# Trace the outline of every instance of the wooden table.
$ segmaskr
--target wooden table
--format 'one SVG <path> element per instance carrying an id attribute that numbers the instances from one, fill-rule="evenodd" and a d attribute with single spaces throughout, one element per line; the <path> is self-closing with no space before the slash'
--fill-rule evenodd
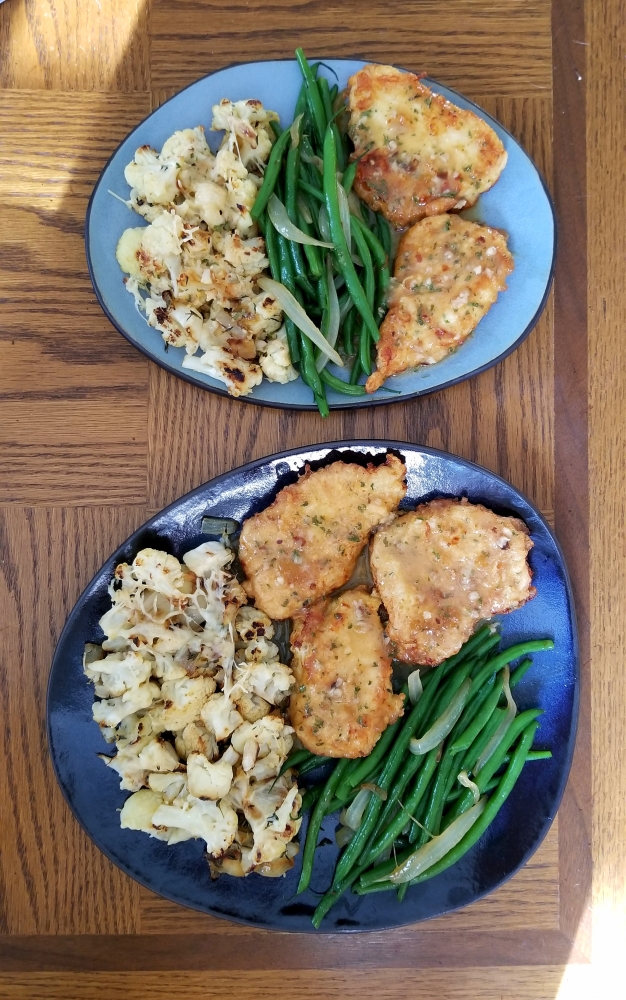
<path id="1" fill-rule="evenodd" d="M 617 0 L 485 0 L 346 0 L 342 3 L 182 0 L 10 0 L 0 7 L 0 374 L 1 506 L 0 607 L 2 754 L 0 761 L 0 998 L 200 997 L 381 998 L 541 998 L 621 995 L 609 978 L 626 940 L 625 596 L 623 479 L 626 468 L 622 412 L 626 382 L 626 298 L 614 262 L 624 260 L 624 48 Z M 44 721 L 46 680 L 52 651 L 66 616 L 83 587 L 109 553 L 148 516 L 195 485 L 254 457 L 286 447 L 342 437 L 392 437 L 451 450 L 491 468 L 525 491 L 553 522 L 567 557 L 576 592 L 583 656 L 580 728 L 572 774 L 557 820 L 540 850 L 517 876 L 482 902 L 424 925 L 364 936 L 284 936 L 233 925 L 171 905 L 125 877 L 88 841 L 64 803 L 48 761 Z M 163 99 L 200 76 L 237 60 L 288 56 L 302 42 L 311 56 L 356 56 L 425 71 L 478 101 L 508 127 L 535 158 L 553 190 L 560 222 L 560 249 L 554 295 L 535 331 L 515 354 L 473 381 L 410 403 L 320 418 L 224 401 L 174 378 L 140 356 L 111 328 L 97 304 L 87 275 L 82 238 L 86 201 L 103 163 L 124 135 Z"/>

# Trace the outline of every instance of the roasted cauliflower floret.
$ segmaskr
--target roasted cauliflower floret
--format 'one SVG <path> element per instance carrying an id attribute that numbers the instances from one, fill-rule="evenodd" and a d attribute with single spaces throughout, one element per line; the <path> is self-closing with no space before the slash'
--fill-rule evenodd
<path id="1" fill-rule="evenodd" d="M 214 863 L 232 846 L 224 871 L 244 875 L 255 869 L 251 855 L 241 862 L 241 849 L 253 849 L 254 839 L 249 830 L 235 842 L 244 808 L 231 795 L 236 774 L 244 774 L 249 784 L 275 781 L 292 746 L 291 729 L 255 687 L 278 703 L 292 682 L 290 670 L 279 662 L 279 648 L 271 642 L 274 628 L 269 618 L 254 608 L 242 607 L 247 595 L 228 569 L 235 555 L 223 543 L 207 541 L 186 553 L 182 561 L 163 551 L 147 548 L 140 551 L 132 562 L 118 564 L 108 592 L 113 606 L 99 621 L 107 637 L 102 645 L 86 644 L 83 669 L 101 698 L 92 708 L 106 741 L 115 744 L 115 756 L 100 755 L 105 764 L 120 775 L 120 787 L 133 793 L 122 808 L 121 827 L 142 831 L 171 845 L 193 838 L 203 838 Z M 298 845 L 287 847 L 299 824 L 293 824 L 290 805 L 279 818 L 269 817 L 270 831 L 263 835 L 271 846 L 262 850 L 265 875 L 277 875 L 289 868 Z M 231 736 L 230 746 L 217 746 Z"/>
<path id="2" fill-rule="evenodd" d="M 238 760 L 238 756 L 230 747 L 219 760 L 209 761 L 202 753 L 191 753 L 187 759 L 188 788 L 191 795 L 202 799 L 219 800 L 228 794 L 233 780 L 233 766 Z"/>
<path id="3" fill-rule="evenodd" d="M 208 700 L 201 710 L 202 719 L 209 730 L 213 732 L 218 742 L 227 739 L 231 734 L 243 721 L 229 697 L 223 693 L 213 694 Z"/>
<path id="4" fill-rule="evenodd" d="M 265 377 L 284 383 L 298 377 L 289 356 L 285 335 L 279 333 L 283 315 L 275 299 L 260 291 L 255 281 L 268 266 L 263 239 L 257 235 L 251 214 L 274 138 L 269 124 L 278 117 L 255 100 L 232 102 L 225 100 L 214 107 L 213 131 L 225 129 L 225 136 L 215 156 L 208 147 L 202 127 L 178 131 L 166 141 L 160 153 L 150 147 L 140 148 L 125 173 L 131 188 L 130 205 L 150 223 L 146 228 L 127 229 L 119 240 L 115 256 L 126 275 L 125 284 L 152 327 L 159 330 L 166 344 L 186 350 L 183 366 L 209 375 L 225 384 L 232 395 L 248 394 Z"/>

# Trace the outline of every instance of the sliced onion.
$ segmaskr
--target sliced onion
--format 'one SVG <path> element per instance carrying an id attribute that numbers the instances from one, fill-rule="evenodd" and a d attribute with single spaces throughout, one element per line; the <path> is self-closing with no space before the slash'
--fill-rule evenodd
<path id="1" fill-rule="evenodd" d="M 128 208 L 132 210 L 132 202 L 129 198 L 127 201 L 113 191 L 107 188 L 107 193 L 108 193 L 121 202 Z"/>
<path id="2" fill-rule="evenodd" d="M 335 834 L 335 838 L 337 845 L 340 849 L 346 846 L 353 838 L 355 831 L 351 828 L 347 826 L 340 826 Z"/>
<path id="3" fill-rule="evenodd" d="M 308 224 L 312 224 L 313 221 L 308 204 L 302 195 L 299 195 L 297 201 L 299 211 L 304 219 Z"/>
<path id="4" fill-rule="evenodd" d="M 330 227 L 326 205 L 322 204 L 320 207 L 318 215 L 318 228 L 324 239 L 330 241 L 331 237 L 330 231 Z"/>
<path id="5" fill-rule="evenodd" d="M 481 754 L 474 768 L 474 774 L 477 775 L 493 754 L 503 739 L 509 727 L 517 714 L 517 707 L 512 697 L 509 683 L 510 677 L 510 671 L 508 665 L 504 669 L 504 676 L 503 689 L 507 702 L 507 709 L 505 715 L 493 736 Z"/>
<path id="6" fill-rule="evenodd" d="M 270 219 L 276 230 L 289 240 L 303 244 L 312 245 L 327 248 L 334 249 L 334 244 L 331 242 L 322 242 L 308 235 L 293 224 L 289 218 L 286 207 L 273 193 L 269 199 L 267 211 Z"/>
<path id="7" fill-rule="evenodd" d="M 326 271 L 328 291 L 329 307 L 329 313 L 328 326 L 326 338 L 330 346 L 334 348 L 338 337 L 340 325 L 340 310 L 337 292 L 333 281 L 332 264 L 331 256 L 327 254 L 326 261 Z M 327 355 L 321 355 L 316 362 L 316 367 L 319 373 L 325 367 L 329 360 Z"/>
<path id="8" fill-rule="evenodd" d="M 321 158 L 315 155 L 311 156 L 303 151 L 301 154 L 301 159 L 306 163 L 314 165 L 320 172 L 323 172 L 323 162 Z"/>
<path id="9" fill-rule="evenodd" d="M 378 798 L 383 802 L 387 800 L 388 796 L 387 791 L 383 789 L 378 785 L 372 782 L 368 782 L 361 785 L 361 789 L 369 791 L 373 793 Z"/>
<path id="10" fill-rule="evenodd" d="M 420 670 L 416 669 L 408 676 L 408 689 L 409 699 L 412 705 L 415 705 L 419 700 L 422 694 L 423 690 L 420 674 Z"/>
<path id="11" fill-rule="evenodd" d="M 458 719 L 465 705 L 472 681 L 468 678 L 461 686 L 446 709 L 429 730 L 419 739 L 411 739 L 409 747 L 412 754 L 419 755 L 426 753 L 441 743 L 449 733 Z"/>
<path id="12" fill-rule="evenodd" d="M 362 222 L 361 204 L 359 199 L 355 192 L 352 189 L 348 194 L 348 201 L 350 208 L 351 214 L 356 215 Z"/>
<path id="13" fill-rule="evenodd" d="M 457 779 L 460 784 L 469 789 L 473 792 L 474 799 L 474 803 L 478 803 L 480 796 L 480 791 L 476 783 L 469 778 L 467 771 L 462 771 L 458 774 Z"/>
<path id="14" fill-rule="evenodd" d="M 337 179 L 336 185 L 342 228 L 349 252 L 352 253 L 352 235 L 350 221 L 350 208 L 347 195 L 344 188 Z"/>
<path id="15" fill-rule="evenodd" d="M 484 797 L 450 824 L 440 835 L 434 837 L 415 852 L 401 865 L 396 868 L 388 877 L 392 883 L 397 885 L 410 881 L 442 859 L 458 844 L 483 812 L 488 799 Z"/>
<path id="16" fill-rule="evenodd" d="M 354 304 L 352 298 L 348 297 L 341 306 L 340 311 L 340 323 L 343 323 L 347 315 Z"/>
<path id="17" fill-rule="evenodd" d="M 290 126 L 291 144 L 293 148 L 297 148 L 299 144 L 300 140 L 300 130 L 299 128 L 301 120 L 303 117 L 302 113 L 296 117 Z"/>
<path id="18" fill-rule="evenodd" d="M 263 274 L 257 280 L 257 284 L 265 291 L 272 295 L 279 303 L 286 314 L 306 336 L 339 367 L 343 367 L 344 363 L 338 353 L 329 344 L 298 302 L 288 289 L 282 284 Z"/>
<path id="19" fill-rule="evenodd" d="M 370 790 L 361 788 L 343 816 L 343 823 L 354 831 L 358 829 L 362 820 L 363 814 L 372 794 Z"/>

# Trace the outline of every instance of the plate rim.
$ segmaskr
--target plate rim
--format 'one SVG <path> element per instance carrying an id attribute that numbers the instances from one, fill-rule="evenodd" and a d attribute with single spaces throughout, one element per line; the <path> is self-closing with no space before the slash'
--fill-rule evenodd
<path id="1" fill-rule="evenodd" d="M 209 486 L 216 486 L 236 473 L 244 473 L 264 464 L 300 456 L 304 452 L 315 450 L 338 451 L 354 451 L 374 448 L 380 451 L 408 450 L 450 460 L 483 474 L 513 490 L 529 507 L 554 544 L 563 574 L 563 583 L 568 600 L 572 633 L 574 686 L 571 713 L 565 758 L 551 809 L 534 841 L 517 865 L 494 886 L 479 893 L 470 901 L 441 912 L 450 913 L 471 905 L 498 889 L 522 869 L 541 845 L 553 823 L 561 803 L 570 774 L 576 742 L 580 711 L 580 648 L 575 599 L 568 568 L 559 542 L 552 528 L 536 505 L 512 483 L 481 465 L 453 453 L 423 445 L 390 439 L 349 439 L 344 441 L 319 442 L 259 457 L 212 478 L 173 501 L 138 527 L 110 554 L 85 587 L 72 607 L 57 641 L 51 663 L 46 690 L 46 736 L 48 753 L 57 783 L 74 819 L 96 847 L 113 864 L 136 882 L 163 898 L 197 912 L 208 913 L 220 919 L 272 932 L 296 934 L 351 934 L 378 933 L 435 919 L 439 913 L 424 918 L 403 920 L 390 926 L 378 928 L 349 927 L 292 929 L 288 927 L 267 927 L 247 918 L 219 913 L 181 899 L 170 893 L 159 892 L 126 866 L 122 865 L 83 822 L 74 809 L 58 768 L 53 746 L 51 711 L 51 689 L 65 637 L 78 617 L 92 587 L 108 562 L 112 560 L 148 527 L 187 500 L 200 495 Z"/>
<path id="2" fill-rule="evenodd" d="M 199 83 L 229 69 L 271 63 L 295 63 L 296 59 L 283 58 L 245 61 L 236 60 L 198 78 L 179 90 L 147 115 L 128 133 L 122 138 L 105 163 L 92 190 L 85 215 L 84 242 L 88 273 L 97 301 L 108 320 L 130 345 L 154 363 L 174 376 L 215 395 L 258 406 L 284 410 L 318 412 L 316 403 L 289 403 L 255 398 L 248 396 L 233 397 L 224 387 L 208 385 L 197 377 L 168 363 L 166 355 L 161 359 L 153 352 L 137 342 L 114 318 L 105 303 L 95 276 L 91 255 L 90 222 L 93 203 L 107 170 L 123 145 L 160 109 Z M 553 222 L 553 240 L 551 264 L 543 296 L 533 316 L 516 341 L 495 358 L 470 372 L 450 379 L 436 386 L 423 388 L 396 398 L 358 398 L 341 403 L 328 404 L 331 411 L 342 411 L 405 402 L 440 391 L 478 376 L 501 362 L 520 347 L 536 326 L 544 310 L 553 284 L 558 246 L 558 222 L 553 199 L 545 178 L 532 157 L 510 131 L 476 102 L 460 93 L 457 89 L 442 83 L 430 76 L 423 76 L 425 83 L 441 87 L 477 108 L 488 122 L 503 130 L 522 151 L 535 171 L 548 202 Z M 332 60 L 338 62 L 360 61 L 345 57 Z M 413 72 L 397 66 L 402 72 Z M 366 60 L 366 65 L 378 65 Z"/>

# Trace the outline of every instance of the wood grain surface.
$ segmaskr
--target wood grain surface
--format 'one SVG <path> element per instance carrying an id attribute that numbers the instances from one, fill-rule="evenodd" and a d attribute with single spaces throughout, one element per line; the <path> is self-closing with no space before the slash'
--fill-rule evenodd
<path id="1" fill-rule="evenodd" d="M 626 644 L 625 525 L 622 482 L 625 474 L 626 298 L 620 279 L 624 254 L 625 39 L 619 0 L 398 0 L 347 0 L 341 3 L 199 0 L 9 0 L 0 6 L 0 461 L 0 691 L 3 721 L 0 778 L 0 1000 L 90 1000 L 102 997 L 270 998 L 287 986 L 293 1000 L 381 998 L 564 1000 L 620 995 L 614 979 L 626 938 L 626 683 L 622 664 Z M 524 869 L 492 895 L 461 912 L 393 932 L 344 936 L 283 935 L 235 925 L 171 905 L 125 877 L 98 852 L 71 816 L 56 785 L 45 744 L 45 690 L 51 655 L 66 617 L 84 585 L 114 548 L 152 513 L 203 481 L 246 461 L 286 447 L 351 437 L 396 438 L 447 449 L 494 469 L 528 494 L 554 524 L 567 558 L 576 594 L 583 658 L 580 728 L 573 770 L 557 820 L 541 847 Z M 289 57 L 300 42 L 312 56 L 353 56 L 394 63 L 428 74 L 474 98 L 509 128 L 536 160 L 552 189 L 560 222 L 556 289 L 536 329 L 515 354 L 475 380 L 409 403 L 321 418 L 223 400 L 174 378 L 136 353 L 106 321 L 91 290 L 82 241 L 84 214 L 91 189 L 109 155 L 131 128 L 177 89 L 234 61 Z"/>

